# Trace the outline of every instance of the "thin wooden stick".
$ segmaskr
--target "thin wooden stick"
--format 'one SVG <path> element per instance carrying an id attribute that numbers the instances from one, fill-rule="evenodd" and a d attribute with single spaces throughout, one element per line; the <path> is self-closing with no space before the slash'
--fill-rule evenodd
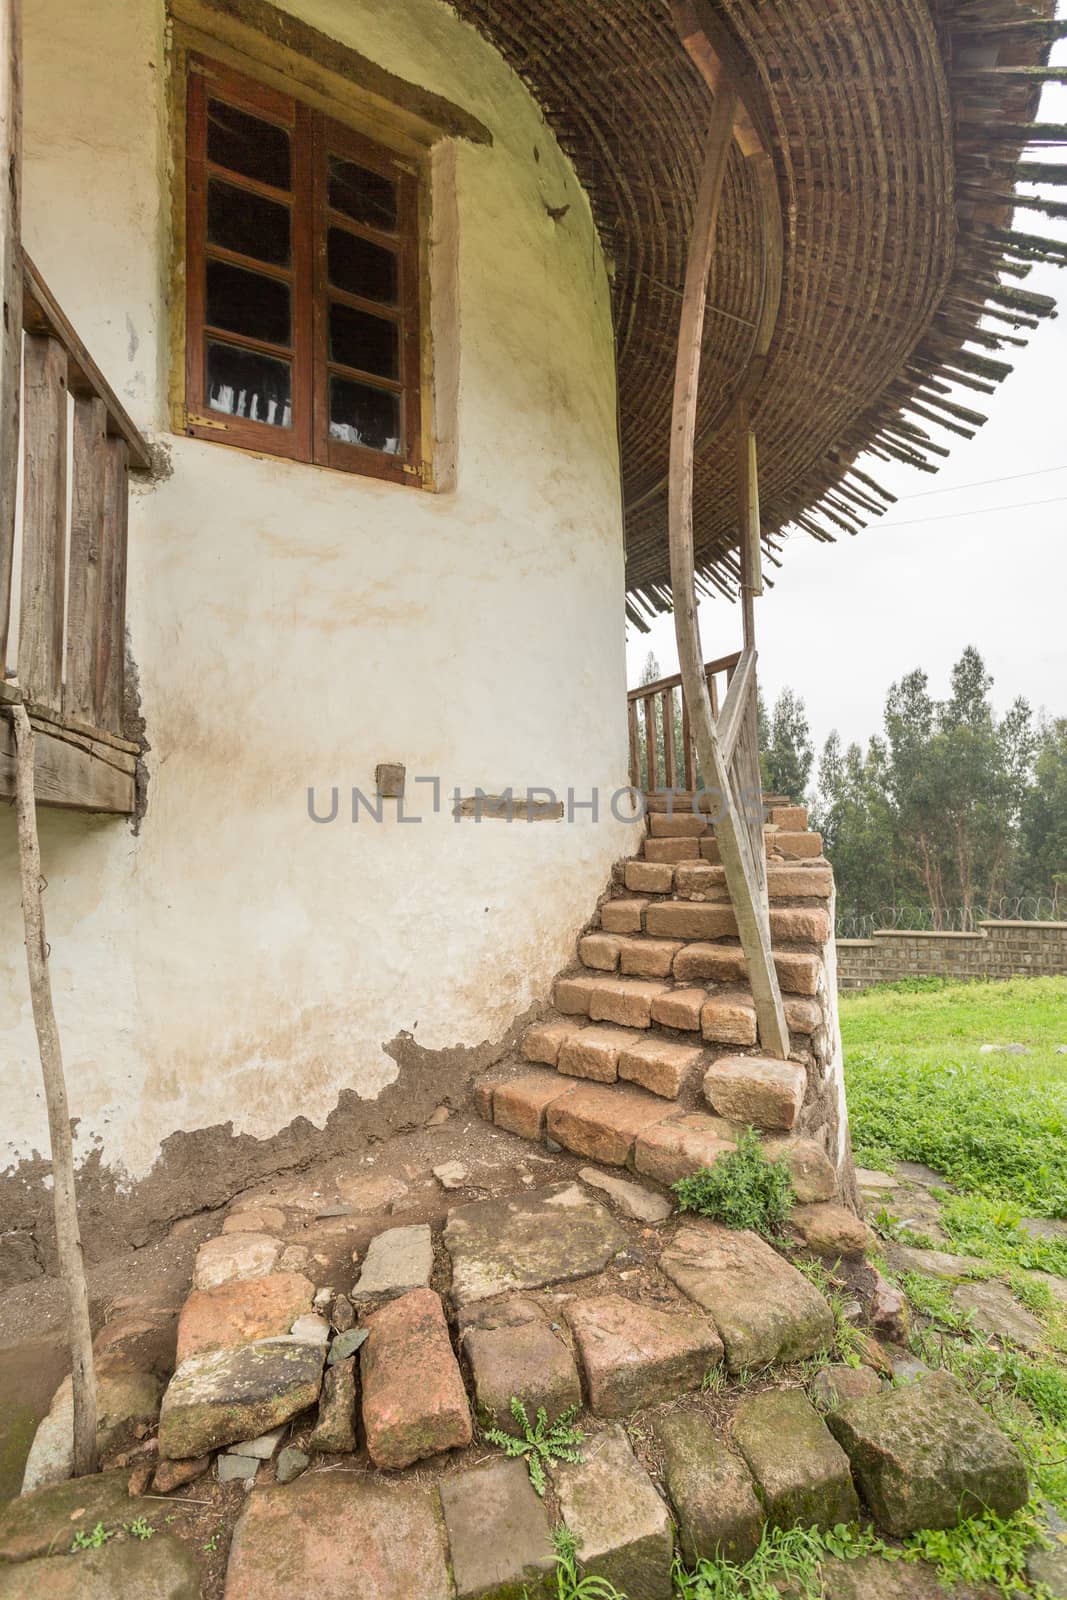
<path id="1" fill-rule="evenodd" d="M 73 1472 L 76 1477 L 97 1471 L 97 1403 L 88 1294 L 76 1204 L 72 1137 L 58 1028 L 52 999 L 42 897 L 42 877 L 34 781 L 34 734 L 25 706 L 20 701 L 10 708 L 14 726 L 16 754 L 16 799 L 23 916 L 31 998 L 47 1106 L 51 1147 L 55 1225 L 60 1269 L 68 1291 L 74 1422 Z"/>
<path id="2" fill-rule="evenodd" d="M 21 150 L 21 0 L 0 0 L 0 680 L 4 671 L 7 648 L 13 569 L 18 460 L 20 373 L 22 334 L 22 259 L 20 226 Z"/>

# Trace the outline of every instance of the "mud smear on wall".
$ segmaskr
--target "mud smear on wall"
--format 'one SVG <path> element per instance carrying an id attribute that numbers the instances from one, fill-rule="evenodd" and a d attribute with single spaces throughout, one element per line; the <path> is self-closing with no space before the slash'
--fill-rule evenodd
<path id="1" fill-rule="evenodd" d="M 515 1050 L 524 1031 L 544 1010 L 538 1004 L 515 1019 L 501 1038 L 476 1045 L 427 1050 L 404 1030 L 381 1047 L 398 1065 L 398 1077 L 373 1100 L 362 1099 L 353 1091 L 343 1091 L 322 1129 L 300 1116 L 267 1140 L 232 1133 L 232 1122 L 170 1136 L 164 1141 L 158 1161 L 144 1180 L 128 1188 L 95 1151 L 78 1171 L 78 1201 L 84 1250 L 89 1262 L 100 1261 L 131 1246 L 139 1248 L 158 1240 L 175 1220 L 220 1207 L 249 1185 L 325 1158 L 355 1155 L 367 1146 L 422 1126 L 440 1104 L 458 1110 L 470 1105 L 472 1080 Z M 0 1177 L 0 1289 L 56 1269 L 49 1162 L 35 1156 Z"/>

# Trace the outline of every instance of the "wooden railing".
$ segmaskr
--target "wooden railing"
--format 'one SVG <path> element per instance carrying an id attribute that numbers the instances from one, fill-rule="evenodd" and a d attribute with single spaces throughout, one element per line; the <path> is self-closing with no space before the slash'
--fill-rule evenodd
<path id="1" fill-rule="evenodd" d="M 647 793 L 663 788 L 679 788 L 690 792 L 696 787 L 697 768 L 680 673 L 628 690 L 627 701 L 631 786 Z M 717 717 L 741 657 L 741 651 L 704 664 L 713 713 Z"/>
<path id="2" fill-rule="evenodd" d="M 5 669 L 0 699 L 22 698 L 42 735 L 38 769 L 43 801 L 86 809 L 132 811 L 136 745 L 123 736 L 128 480 L 130 469 L 151 470 L 148 446 L 29 259 L 24 257 L 22 368 L 23 384 L 19 460 L 21 518 L 17 518 L 13 545 L 0 551 L 0 661 Z M 0 730 L 0 797 L 10 787 L 10 732 Z M 48 749 L 56 741 L 68 745 L 63 753 Z"/>

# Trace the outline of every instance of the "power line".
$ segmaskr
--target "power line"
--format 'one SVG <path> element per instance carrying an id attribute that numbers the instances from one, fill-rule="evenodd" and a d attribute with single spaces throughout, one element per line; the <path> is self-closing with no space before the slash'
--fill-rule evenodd
<path id="1" fill-rule="evenodd" d="M 1016 474 L 1008 475 L 961 485 L 936 488 L 898 497 L 899 502 L 934 495 L 961 492 L 967 489 L 987 486 L 1001 482 L 1012 481 L 1067 470 L 1067 464 L 1063 464 Z"/>
<path id="2" fill-rule="evenodd" d="M 910 526 L 921 525 L 940 520 L 951 520 L 995 514 L 1020 509 L 1045 506 L 1067 501 L 1067 494 L 1033 502 L 1021 502 L 1000 506 L 984 508 L 915 519 L 903 522 L 874 523 L 869 525 L 883 531 Z"/>

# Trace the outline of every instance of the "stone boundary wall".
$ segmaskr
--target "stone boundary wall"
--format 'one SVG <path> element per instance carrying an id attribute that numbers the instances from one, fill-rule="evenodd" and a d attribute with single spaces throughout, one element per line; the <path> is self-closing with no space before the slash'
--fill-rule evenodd
<path id="1" fill-rule="evenodd" d="M 875 983 L 930 976 L 964 979 L 1004 979 L 1015 976 L 1067 975 L 1067 922 L 1015 921 L 982 921 L 974 933 L 927 932 L 900 930 L 876 931 L 870 939 L 837 939 L 837 987 L 843 991 L 860 989 Z"/>

